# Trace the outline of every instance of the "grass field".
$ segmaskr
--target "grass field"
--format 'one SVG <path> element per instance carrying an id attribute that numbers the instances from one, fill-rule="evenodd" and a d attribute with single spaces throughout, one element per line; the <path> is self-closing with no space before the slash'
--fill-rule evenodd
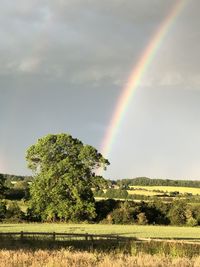
<path id="1" fill-rule="evenodd" d="M 186 193 L 190 193 L 194 195 L 200 195 L 200 188 L 181 187 L 166 186 L 130 186 L 136 190 L 129 190 L 129 195 L 130 193 L 135 194 L 152 195 L 152 193 L 157 194 L 159 193 L 153 192 L 153 190 L 159 190 L 165 192 L 171 192 L 178 191 L 178 192 L 183 194 Z M 145 190 L 142 190 L 143 189 Z"/>
<path id="2" fill-rule="evenodd" d="M 200 239 L 200 227 L 186 227 L 164 226 L 152 226 L 148 225 L 144 226 L 136 225 L 125 225 L 91 224 L 66 224 L 62 223 L 58 224 L 50 223 L 52 224 L 42 223 L 27 224 L 23 223 L 24 224 L 0 224 L 0 232 L 32 231 L 49 232 L 65 232 L 80 233 L 103 234 L 116 234 L 124 236 L 138 237 L 145 238 L 168 238 L 191 239 Z"/>

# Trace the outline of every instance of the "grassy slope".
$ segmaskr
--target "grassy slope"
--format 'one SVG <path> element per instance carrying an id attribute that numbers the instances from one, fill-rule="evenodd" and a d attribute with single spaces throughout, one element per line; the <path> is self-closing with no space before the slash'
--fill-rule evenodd
<path id="1" fill-rule="evenodd" d="M 92 224 L 56 224 L 52 223 L 52 224 L 43 223 L 43 224 L 36 223 L 34 224 L 0 224 L 0 232 L 26 231 L 30 231 L 51 232 L 64 232 L 83 233 L 106 234 L 115 234 L 127 236 L 145 237 L 170 238 L 180 238 L 187 239 L 200 238 L 200 227 L 186 227 L 164 226 L 150 226 L 128 225 L 114 225 Z"/>

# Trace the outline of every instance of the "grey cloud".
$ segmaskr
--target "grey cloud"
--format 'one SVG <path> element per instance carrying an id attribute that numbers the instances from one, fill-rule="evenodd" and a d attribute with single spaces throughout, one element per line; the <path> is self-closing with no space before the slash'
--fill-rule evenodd
<path id="1" fill-rule="evenodd" d="M 7 35 L 3 39 L 13 38 L 13 44 L 8 51 L 15 50 L 16 54 L 12 51 L 7 63 L 3 65 L 8 67 L 8 72 L 12 67 L 22 71 L 44 72 L 52 75 L 55 68 L 50 66 L 59 65 L 58 73 L 66 75 L 70 68 L 71 72 L 75 73 L 87 80 L 88 72 L 97 74 L 91 75 L 91 79 L 98 77 L 110 76 L 114 81 L 119 80 L 124 80 L 137 57 L 142 52 L 142 48 L 154 29 L 155 23 L 158 23 L 165 13 L 167 8 L 172 4 L 172 1 L 167 1 L 163 4 L 158 1 L 140 1 L 100 1 L 31 1 L 28 2 L 20 1 L 11 7 L 7 3 L 5 8 L 10 16 Z M 69 80 L 72 74 L 69 72 Z M 116 72 L 112 69 L 119 69 Z M 145 31 L 142 36 L 141 31 Z"/>

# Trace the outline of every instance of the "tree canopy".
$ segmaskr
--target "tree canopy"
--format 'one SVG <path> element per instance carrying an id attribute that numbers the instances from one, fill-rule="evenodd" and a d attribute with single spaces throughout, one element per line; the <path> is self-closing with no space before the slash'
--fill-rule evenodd
<path id="1" fill-rule="evenodd" d="M 40 216 L 44 220 L 60 220 L 69 221 L 89 220 L 95 217 L 95 202 L 91 188 L 95 187 L 104 182 L 103 178 L 95 175 L 95 171 L 99 168 L 106 168 L 109 163 L 95 148 L 89 145 L 85 145 L 79 140 L 67 134 L 63 133 L 64 134 L 50 134 L 38 140 L 36 144 L 32 145 L 27 151 L 26 155 L 26 159 L 28 163 L 28 167 L 33 171 L 35 177 L 31 186 L 30 191 L 31 200 L 30 201 L 30 208 L 36 216 Z"/>
<path id="2" fill-rule="evenodd" d="M 1 173 L 0 176 L 0 198 L 3 197 L 3 196 L 5 192 L 5 188 L 6 190 L 5 185 L 5 179 L 3 175 Z"/>

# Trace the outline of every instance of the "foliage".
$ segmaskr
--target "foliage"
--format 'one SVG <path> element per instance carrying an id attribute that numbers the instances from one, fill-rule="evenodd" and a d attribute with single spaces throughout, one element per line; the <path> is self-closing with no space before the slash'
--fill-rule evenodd
<path id="1" fill-rule="evenodd" d="M 108 215 L 110 213 L 115 209 L 118 207 L 118 202 L 113 199 L 109 199 L 105 200 L 102 200 L 95 203 L 95 208 L 97 216 L 96 215 L 95 221 L 98 222 L 99 222 L 105 219 Z"/>
<path id="2" fill-rule="evenodd" d="M 172 205 L 169 211 L 168 217 L 169 217 L 171 224 L 178 225 L 182 225 L 186 223 L 186 210 L 187 206 L 185 202 L 186 201 L 180 200 L 175 200 Z"/>
<path id="3" fill-rule="evenodd" d="M 85 145 L 79 140 L 74 138 L 70 135 L 64 134 L 58 134 L 56 135 L 48 135 L 39 140 L 36 144 L 31 146 L 27 151 L 26 159 L 28 163 L 28 167 L 34 172 L 35 178 L 31 186 L 30 191 L 31 200 L 30 203 L 30 208 L 35 215 L 39 215 L 45 221 L 52 221 L 56 220 L 73 221 L 90 220 L 96 216 L 95 209 L 95 202 L 91 188 L 104 183 L 103 178 L 95 175 L 95 171 L 100 167 L 106 168 L 109 163 L 96 149 L 89 145 Z"/>
<path id="4" fill-rule="evenodd" d="M 107 220 L 110 222 L 114 224 L 129 224 L 134 222 L 133 215 L 133 211 L 129 203 L 127 202 L 123 202 L 125 203 L 121 203 L 119 208 L 115 209 L 107 216 Z"/>
<path id="5" fill-rule="evenodd" d="M 5 179 L 3 175 L 1 173 L 0 175 L 0 198 L 3 198 L 6 188 L 5 187 Z"/>
<path id="6" fill-rule="evenodd" d="M 197 226 L 198 224 L 198 222 L 195 218 L 191 217 L 187 220 L 187 225 L 190 226 Z"/>
<path id="7" fill-rule="evenodd" d="M 11 187 L 13 188 L 8 188 L 5 194 L 5 198 L 11 200 L 19 200 L 27 198 L 25 197 L 28 196 L 28 191 L 25 190 L 27 189 L 17 188 Z"/>
<path id="8" fill-rule="evenodd" d="M 6 215 L 6 220 L 10 222 L 12 221 L 13 222 L 20 222 L 24 217 L 24 215 L 17 203 L 18 202 L 14 201 L 10 203 L 7 208 Z"/>
<path id="9" fill-rule="evenodd" d="M 126 199 L 128 196 L 128 192 L 126 190 L 120 189 L 114 189 L 110 188 L 112 189 L 107 189 L 105 196 L 105 197 L 109 198 L 113 198 Z"/>
<path id="10" fill-rule="evenodd" d="M 148 224 L 148 221 L 146 217 L 145 213 L 142 212 L 138 214 L 137 217 L 137 223 L 140 225 L 144 225 Z"/>
<path id="11" fill-rule="evenodd" d="M 0 202 L 0 221 L 2 221 L 6 216 L 6 206 L 5 202 L 1 201 Z"/>

